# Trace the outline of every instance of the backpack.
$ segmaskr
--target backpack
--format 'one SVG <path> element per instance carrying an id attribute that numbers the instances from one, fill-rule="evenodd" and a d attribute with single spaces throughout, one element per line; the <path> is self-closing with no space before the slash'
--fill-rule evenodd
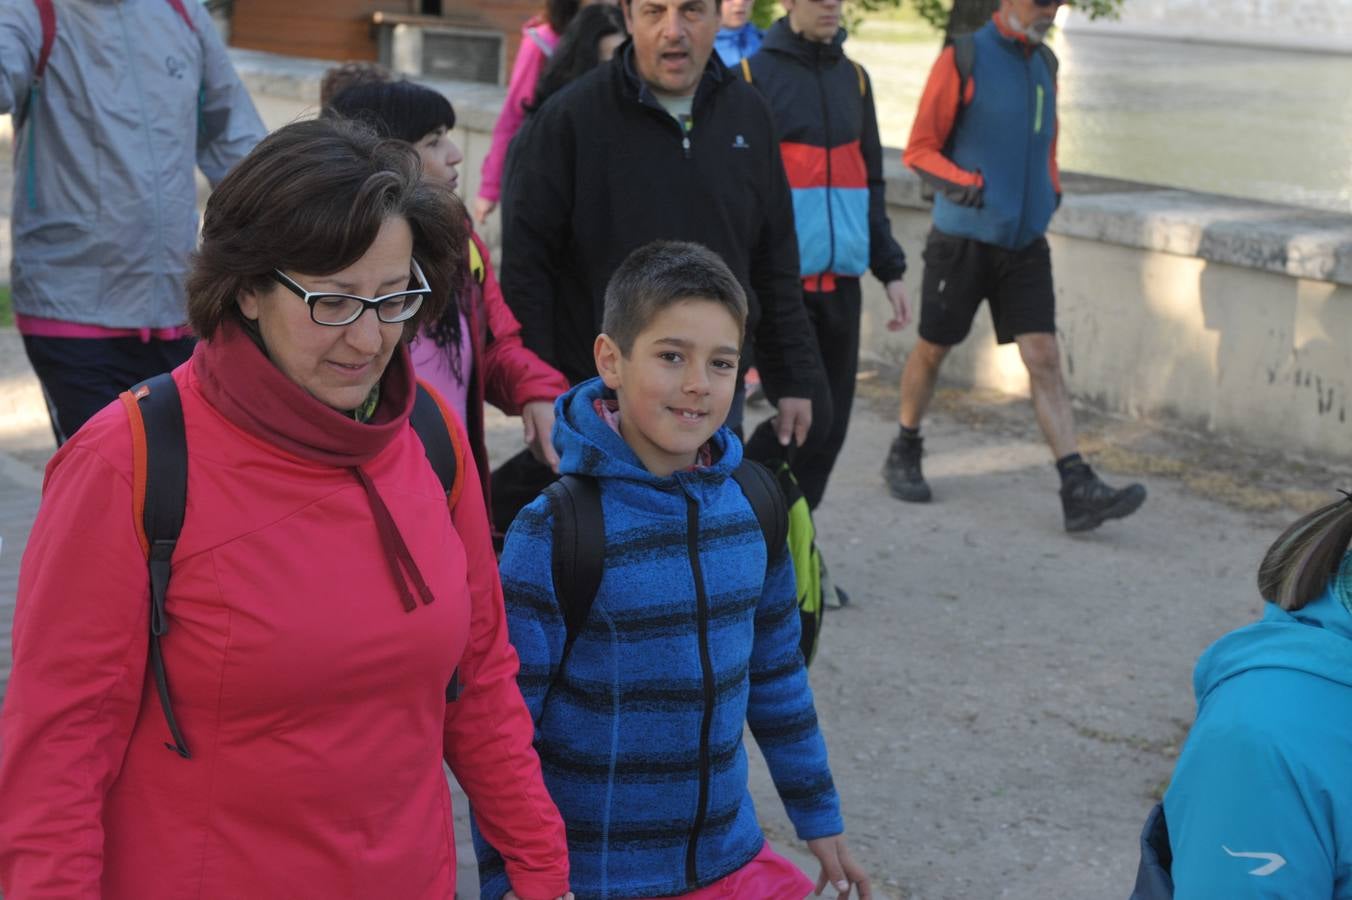
<path id="1" fill-rule="evenodd" d="M 591 476 L 566 474 L 544 489 L 553 516 L 552 580 L 565 625 L 565 637 L 560 668 L 588 618 L 604 571 L 605 527 L 598 482 Z M 731 474 L 750 504 L 761 529 L 767 550 L 767 559 L 774 559 L 776 547 L 788 546 L 795 567 L 802 631 L 800 646 L 806 664 L 814 658 L 821 622 L 820 593 L 814 606 L 805 607 L 802 587 L 805 579 L 797 550 L 804 542 L 802 524 L 805 515 L 808 528 L 812 527 L 805 500 L 793 481 L 797 503 L 783 493 L 783 473 L 778 480 L 763 464 L 745 458 Z M 805 542 L 810 546 L 813 540 L 809 534 Z M 781 473 L 787 472 L 787 465 L 782 465 Z"/>
<path id="2" fill-rule="evenodd" d="M 134 508 L 140 542 L 147 557 L 151 595 L 149 659 L 164 716 L 174 743 L 164 745 L 186 759 L 192 758 L 172 709 L 160 640 L 169 628 L 165 608 L 173 552 L 182 529 L 186 502 L 188 456 L 181 399 L 171 373 L 164 373 L 141 382 L 119 396 L 127 413 L 132 432 Z M 465 449 L 459 445 L 441 402 L 419 382 L 409 423 L 421 439 L 428 459 L 446 492 L 449 508 L 458 501 L 463 483 Z M 448 703 L 459 696 L 459 670 L 455 670 L 445 692 Z"/>
<path id="3" fill-rule="evenodd" d="M 966 95 L 974 68 L 976 49 L 974 34 L 969 32 L 953 36 L 954 63 L 959 79 L 959 106 L 947 143 L 942 152 L 944 156 L 951 158 L 952 142 L 967 104 Z M 1044 44 L 1038 44 L 1035 51 L 1042 57 L 1054 82 L 1058 78 L 1059 62 L 1054 52 Z M 921 182 L 921 199 L 931 202 L 935 196 L 935 187 L 922 177 Z"/>

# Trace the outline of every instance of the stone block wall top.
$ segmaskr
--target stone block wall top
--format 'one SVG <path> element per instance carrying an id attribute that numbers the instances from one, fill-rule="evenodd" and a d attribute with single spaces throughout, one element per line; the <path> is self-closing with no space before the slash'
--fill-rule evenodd
<path id="1" fill-rule="evenodd" d="M 1052 233 L 1186 256 L 1291 276 L 1352 286 L 1352 215 L 1259 202 L 1076 173 L 1062 173 L 1066 199 L 1049 227 Z M 230 55 L 250 92 L 316 103 L 319 81 L 330 62 L 233 49 Z M 506 90 L 493 85 L 428 80 L 424 83 L 443 92 L 453 101 L 459 125 L 484 134 L 492 131 Z M 901 165 L 899 151 L 885 152 L 888 203 L 911 208 L 928 208 L 918 177 Z"/>

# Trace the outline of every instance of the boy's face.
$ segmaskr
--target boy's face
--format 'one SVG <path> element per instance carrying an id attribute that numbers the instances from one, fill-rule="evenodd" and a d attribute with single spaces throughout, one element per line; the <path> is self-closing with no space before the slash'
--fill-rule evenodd
<path id="1" fill-rule="evenodd" d="M 698 451 L 726 420 L 734 394 L 741 333 L 731 313 L 719 302 L 694 298 L 675 303 L 662 310 L 637 337 L 627 357 L 607 334 L 598 335 L 594 348 L 597 367 L 606 385 L 617 392 L 621 435 L 651 473 L 662 477 L 695 464 Z"/>

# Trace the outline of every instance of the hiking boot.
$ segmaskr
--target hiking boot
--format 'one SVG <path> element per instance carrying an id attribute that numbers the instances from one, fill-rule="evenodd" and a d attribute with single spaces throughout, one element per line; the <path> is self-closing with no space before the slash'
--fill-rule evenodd
<path id="1" fill-rule="evenodd" d="M 1146 499 L 1147 492 L 1143 485 L 1134 483 L 1119 489 L 1110 487 L 1090 469 L 1086 474 L 1067 480 L 1060 491 L 1064 515 L 1065 530 L 1072 533 L 1092 530 L 1107 520 L 1122 518 L 1136 511 Z"/>
<path id="2" fill-rule="evenodd" d="M 932 497 L 931 489 L 923 477 L 920 462 L 923 450 L 923 438 L 918 437 L 912 438 L 899 435 L 893 441 L 881 473 L 893 497 L 906 502 L 929 502 Z"/>

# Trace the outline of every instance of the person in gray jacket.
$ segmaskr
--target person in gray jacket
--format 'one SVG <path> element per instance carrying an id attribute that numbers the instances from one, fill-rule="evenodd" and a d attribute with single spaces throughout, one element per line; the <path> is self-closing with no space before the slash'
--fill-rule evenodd
<path id="1" fill-rule="evenodd" d="M 12 212 L 12 298 L 16 321 L 30 361 L 42 384 L 58 445 L 124 388 L 185 361 L 194 345 L 185 323 L 184 280 L 197 232 L 195 166 L 215 185 L 267 133 L 210 19 L 198 0 L 0 0 L 0 113 L 14 113 L 14 182 Z"/>

